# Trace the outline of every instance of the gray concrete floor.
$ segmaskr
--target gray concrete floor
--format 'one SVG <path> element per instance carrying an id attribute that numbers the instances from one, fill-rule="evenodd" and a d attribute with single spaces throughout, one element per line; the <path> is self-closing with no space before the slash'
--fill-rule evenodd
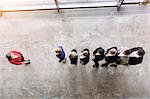
<path id="1" fill-rule="evenodd" d="M 149 65 L 150 63 L 149 56 L 150 48 L 149 50 L 150 36 L 149 34 L 150 30 L 150 6 L 144 7 L 132 6 L 130 7 L 122 8 L 120 12 L 116 12 L 116 8 L 96 9 L 62 10 L 60 15 L 53 11 L 31 12 L 5 13 L 0 18 L 0 86 L 0 99 L 116 99 L 120 99 L 124 98 L 131 99 L 150 99 L 150 69 Z M 93 61 L 90 61 L 86 66 L 82 66 L 79 64 L 76 66 L 70 65 L 69 61 L 65 64 L 60 64 L 58 63 L 54 53 L 54 48 L 58 45 L 63 45 L 66 52 L 69 52 L 72 48 L 76 48 L 80 52 L 84 48 L 89 48 L 91 52 L 96 48 L 100 46 L 106 49 L 113 46 L 117 46 L 120 47 L 125 46 L 131 48 L 137 46 L 141 46 L 145 49 L 146 53 L 143 63 L 138 65 L 126 67 L 121 65 L 116 68 L 118 69 L 110 68 L 106 69 L 101 67 L 97 70 L 92 68 Z M 22 65 L 18 66 L 10 64 L 5 57 L 5 54 L 12 49 L 14 49 L 22 52 L 26 58 L 30 59 L 32 63 L 27 66 Z M 91 57 L 92 60 L 92 54 Z"/>

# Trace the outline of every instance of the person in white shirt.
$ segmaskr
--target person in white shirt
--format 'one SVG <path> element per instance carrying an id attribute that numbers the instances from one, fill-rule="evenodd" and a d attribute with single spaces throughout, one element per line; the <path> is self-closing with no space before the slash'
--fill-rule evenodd
<path id="1" fill-rule="evenodd" d="M 129 53 L 130 53 L 129 57 L 129 61 L 128 64 L 130 65 L 134 65 L 142 63 L 144 54 L 145 54 L 145 52 L 142 47 L 134 47 L 136 48 L 129 49 Z"/>
<path id="2" fill-rule="evenodd" d="M 118 49 L 118 52 L 117 59 L 116 63 L 122 65 L 128 65 L 129 57 L 129 49 L 125 47 L 122 47 Z"/>

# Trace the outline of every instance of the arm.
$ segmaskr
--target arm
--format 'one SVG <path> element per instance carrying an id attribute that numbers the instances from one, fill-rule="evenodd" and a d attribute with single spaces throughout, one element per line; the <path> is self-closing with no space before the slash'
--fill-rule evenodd
<path id="1" fill-rule="evenodd" d="M 135 51 L 139 50 L 143 50 L 143 48 L 141 47 L 133 47 L 135 48 L 129 49 L 129 54 Z"/>
<path id="2" fill-rule="evenodd" d="M 98 47 L 93 53 L 94 56 L 97 52 L 98 50 Z"/>
<path id="3" fill-rule="evenodd" d="M 13 64 L 20 65 L 22 64 L 22 62 L 14 60 L 9 61 Z"/>

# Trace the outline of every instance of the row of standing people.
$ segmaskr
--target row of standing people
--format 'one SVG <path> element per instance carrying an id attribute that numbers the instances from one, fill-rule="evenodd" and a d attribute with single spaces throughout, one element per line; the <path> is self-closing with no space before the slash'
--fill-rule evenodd
<path id="1" fill-rule="evenodd" d="M 102 64 L 101 63 L 101 67 L 107 67 L 109 65 L 113 67 L 117 67 L 118 64 L 123 65 L 133 65 L 140 64 L 142 62 L 143 58 L 143 57 L 145 53 L 144 49 L 141 47 L 136 47 L 129 49 L 130 48 L 125 48 L 121 47 L 123 48 L 112 47 L 106 50 L 106 51 L 101 47 L 99 47 L 94 50 L 96 51 L 93 51 L 93 54 L 94 58 L 92 59 L 94 62 L 93 68 L 94 67 L 98 68 L 99 66 L 99 61 L 105 60 L 104 61 L 106 62 Z M 85 48 L 85 49 L 81 51 L 80 56 L 80 63 L 84 65 L 88 63 L 90 59 L 90 53 L 89 49 Z M 55 52 L 57 57 L 59 58 L 59 62 L 61 62 L 65 63 L 66 61 L 65 51 L 64 50 L 62 46 L 57 46 L 59 47 L 55 48 Z M 78 58 L 78 54 L 76 49 L 73 49 L 69 54 L 70 63 L 73 64 L 77 65 Z"/>
<path id="2" fill-rule="evenodd" d="M 107 67 L 109 65 L 115 67 L 118 65 L 116 64 L 131 65 L 135 65 L 141 63 L 143 59 L 145 52 L 142 47 L 135 47 L 130 49 L 126 48 L 122 48 L 112 47 L 106 50 L 106 53 L 105 51 L 102 47 L 98 47 L 93 53 L 94 58 L 92 59 L 94 62 L 93 68 L 94 67 L 99 67 L 99 61 L 104 60 L 105 62 L 105 63 L 100 65 L 103 67 Z M 28 59 L 24 59 L 24 58 L 22 54 L 23 53 L 13 50 L 6 54 L 6 58 L 13 64 L 17 65 L 26 64 L 30 64 L 30 60 Z M 80 54 L 80 63 L 84 65 L 88 63 L 90 59 L 90 53 L 89 49 L 85 48 Z M 57 47 L 59 48 L 55 48 L 56 55 L 59 59 L 59 62 L 61 62 L 65 63 L 66 61 L 65 52 L 61 46 Z M 69 57 L 71 64 L 73 64 L 77 65 L 78 58 L 78 54 L 76 49 L 74 49 L 69 53 Z"/>

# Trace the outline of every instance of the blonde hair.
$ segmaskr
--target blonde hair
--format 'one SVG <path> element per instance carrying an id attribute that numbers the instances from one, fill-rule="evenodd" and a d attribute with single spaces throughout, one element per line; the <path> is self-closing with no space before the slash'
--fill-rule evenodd
<path id="1" fill-rule="evenodd" d="M 77 53 L 75 52 L 70 52 L 70 53 L 69 57 L 72 58 L 76 58 L 77 57 Z"/>
<path id="2" fill-rule="evenodd" d="M 60 53 L 61 52 L 61 48 L 57 47 L 59 48 L 56 48 L 54 49 L 55 53 Z"/>

